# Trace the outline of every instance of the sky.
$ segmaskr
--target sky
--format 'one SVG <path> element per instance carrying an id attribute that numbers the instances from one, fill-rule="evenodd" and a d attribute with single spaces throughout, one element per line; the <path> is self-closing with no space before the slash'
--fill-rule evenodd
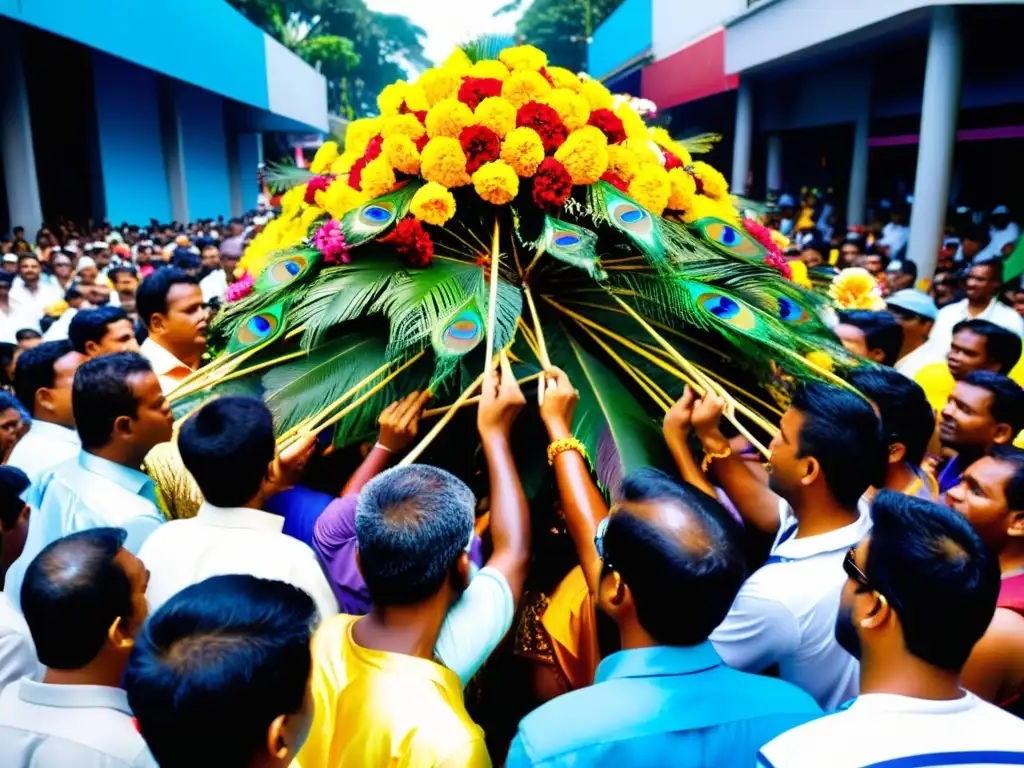
<path id="1" fill-rule="evenodd" d="M 427 32 L 425 47 L 426 56 L 438 64 L 444 61 L 455 46 L 469 41 L 483 34 L 511 34 L 522 11 L 493 17 L 494 11 L 506 4 L 508 0 L 366 0 L 366 5 L 373 11 L 405 15 Z"/>

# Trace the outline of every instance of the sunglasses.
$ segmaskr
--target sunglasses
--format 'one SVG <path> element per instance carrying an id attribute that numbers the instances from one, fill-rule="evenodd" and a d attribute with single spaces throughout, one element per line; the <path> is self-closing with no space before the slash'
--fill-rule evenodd
<path id="1" fill-rule="evenodd" d="M 595 533 L 594 542 L 595 548 L 599 557 L 607 570 L 613 570 L 613 566 L 605 557 L 604 539 L 609 523 L 610 517 L 606 517 L 599 522 Z"/>
<path id="2" fill-rule="evenodd" d="M 858 587 L 858 591 L 865 592 L 874 592 L 882 602 L 889 603 L 898 613 L 900 607 L 898 602 L 886 596 L 858 565 L 856 561 L 855 554 L 856 548 L 854 547 L 848 551 L 843 563 L 843 569 L 848 578 L 854 582 Z"/>

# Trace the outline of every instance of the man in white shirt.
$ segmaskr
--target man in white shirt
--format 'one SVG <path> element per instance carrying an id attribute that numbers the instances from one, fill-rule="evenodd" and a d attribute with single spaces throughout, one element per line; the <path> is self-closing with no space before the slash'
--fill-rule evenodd
<path id="1" fill-rule="evenodd" d="M 283 456 L 277 457 L 272 414 L 257 398 L 223 397 L 210 402 L 182 425 L 177 445 L 186 468 L 191 472 L 206 500 L 195 518 L 171 521 L 152 534 L 139 552 L 151 575 L 147 596 L 153 611 L 184 588 L 214 575 L 243 574 L 288 582 L 306 591 L 315 601 L 323 619 L 338 613 L 338 603 L 313 550 L 306 544 L 282 533 L 284 518 L 261 510 L 267 499 L 295 484 L 315 444 L 314 435 Z"/>
<path id="2" fill-rule="evenodd" d="M 872 504 L 872 533 L 845 557 L 843 565 L 845 583 L 834 632 L 844 648 L 861 661 L 860 696 L 844 710 L 796 728 L 769 742 L 760 752 L 759 765 L 775 768 L 813 767 L 854 768 L 871 765 L 957 766 L 1024 765 L 1024 722 L 962 689 L 959 676 L 975 644 L 983 636 L 994 613 L 1001 582 L 998 563 L 960 514 L 941 506 L 891 491 L 881 491 Z"/>
<path id="3" fill-rule="evenodd" d="M 18 359 L 15 378 L 16 393 L 21 403 L 32 416 L 32 423 L 28 433 L 14 446 L 7 463 L 22 470 L 33 483 L 47 470 L 80 453 L 81 445 L 75 426 L 72 404 L 72 387 L 75 373 L 86 358 L 74 350 L 68 340 L 43 343 L 23 353 Z"/>
<path id="4" fill-rule="evenodd" d="M 1016 243 L 1021 234 L 1020 227 L 1012 221 L 1008 207 L 1004 205 L 999 205 L 991 212 L 988 245 L 978 254 L 977 259 L 999 258 L 1004 255 L 1003 251 L 1006 246 Z"/>
<path id="5" fill-rule="evenodd" d="M 876 246 L 887 249 L 887 254 L 890 259 L 900 258 L 909 240 L 909 227 L 905 224 L 907 213 L 903 209 L 893 208 L 891 219 L 883 228 L 881 238 L 877 241 Z"/>
<path id="6" fill-rule="evenodd" d="M 986 261 L 973 264 L 968 273 L 965 290 L 967 298 L 939 310 L 927 344 L 927 363 L 943 362 L 949 352 L 955 326 L 964 320 L 979 319 L 986 320 L 1007 329 L 1024 338 L 1024 319 L 1011 307 L 1000 302 L 998 298 L 1003 282 L 1001 261 Z"/>
<path id="7" fill-rule="evenodd" d="M 43 274 L 39 258 L 33 252 L 19 255 L 18 264 L 18 276 L 14 279 L 10 293 L 11 301 L 32 308 L 36 313 L 37 317 L 42 317 L 49 306 L 63 299 L 64 291 L 47 275 Z"/>
<path id="8" fill-rule="evenodd" d="M 693 407 L 692 423 L 707 456 L 717 456 L 713 464 L 716 479 L 748 523 L 776 535 L 769 560 L 746 581 L 726 618 L 709 638 L 722 658 L 732 667 L 757 674 L 777 665 L 780 677 L 804 689 L 828 712 L 856 693 L 857 662 L 837 644 L 833 630 L 843 581 L 841 563 L 845 553 L 868 533 L 871 523 L 858 501 L 872 484 L 882 486 L 889 454 L 877 415 L 864 399 L 843 389 L 823 384 L 810 384 L 798 389 L 782 419 L 780 433 L 771 443 L 770 489 L 752 474 L 743 458 L 734 455 L 719 428 L 723 401 L 707 396 Z"/>
<path id="9" fill-rule="evenodd" d="M 20 497 L 29 486 L 28 478 L 21 470 L 8 466 L 0 466 L 0 583 L 2 583 L 8 568 L 20 555 L 23 549 L 28 525 L 29 510 Z M 41 677 L 39 666 L 29 629 L 21 614 L 1 591 L 0 594 L 0 689 L 24 676 Z"/>
<path id="10" fill-rule="evenodd" d="M 166 268 L 156 272 L 141 282 L 136 295 L 137 311 L 149 334 L 140 349 L 142 355 L 148 359 L 159 379 L 163 391 L 166 395 L 198 368 L 202 356 L 206 349 L 207 330 L 209 314 L 197 279 L 175 268 Z"/>
<path id="11" fill-rule="evenodd" d="M 122 352 L 139 352 L 139 345 L 135 336 L 134 325 L 122 308 L 109 306 L 84 310 L 75 315 L 69 326 L 68 337 L 75 350 L 89 358 Z"/>
<path id="12" fill-rule="evenodd" d="M 4 271 L 0 271 L 0 342 L 13 344 L 17 342 L 17 332 L 23 329 L 27 329 L 40 332 L 40 315 L 33 304 L 26 306 L 23 302 L 11 299 L 10 294 L 14 275 Z"/>

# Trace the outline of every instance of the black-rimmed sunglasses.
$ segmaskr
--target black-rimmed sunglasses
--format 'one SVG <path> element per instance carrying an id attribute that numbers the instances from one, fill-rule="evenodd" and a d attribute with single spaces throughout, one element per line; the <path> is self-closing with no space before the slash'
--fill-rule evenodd
<path id="1" fill-rule="evenodd" d="M 606 517 L 599 522 L 594 538 L 594 543 L 597 554 L 602 561 L 605 569 L 612 570 L 612 566 L 605 556 L 604 539 L 609 523 L 610 517 Z"/>

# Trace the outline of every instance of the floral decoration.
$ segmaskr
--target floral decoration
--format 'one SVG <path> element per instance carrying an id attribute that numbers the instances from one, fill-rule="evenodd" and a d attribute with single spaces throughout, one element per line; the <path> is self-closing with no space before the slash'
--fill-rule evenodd
<path id="1" fill-rule="evenodd" d="M 434 254 L 434 245 L 431 237 L 424 229 L 420 221 L 413 217 L 406 217 L 397 223 L 393 229 L 377 242 L 391 243 L 394 247 L 397 254 L 405 263 L 412 267 L 420 268 L 429 267 Z"/>
<path id="2" fill-rule="evenodd" d="M 325 264 L 330 265 L 349 263 L 348 249 L 343 232 L 340 226 L 336 220 L 332 219 L 322 225 L 316 232 L 313 239 L 313 246 L 323 254 Z"/>

